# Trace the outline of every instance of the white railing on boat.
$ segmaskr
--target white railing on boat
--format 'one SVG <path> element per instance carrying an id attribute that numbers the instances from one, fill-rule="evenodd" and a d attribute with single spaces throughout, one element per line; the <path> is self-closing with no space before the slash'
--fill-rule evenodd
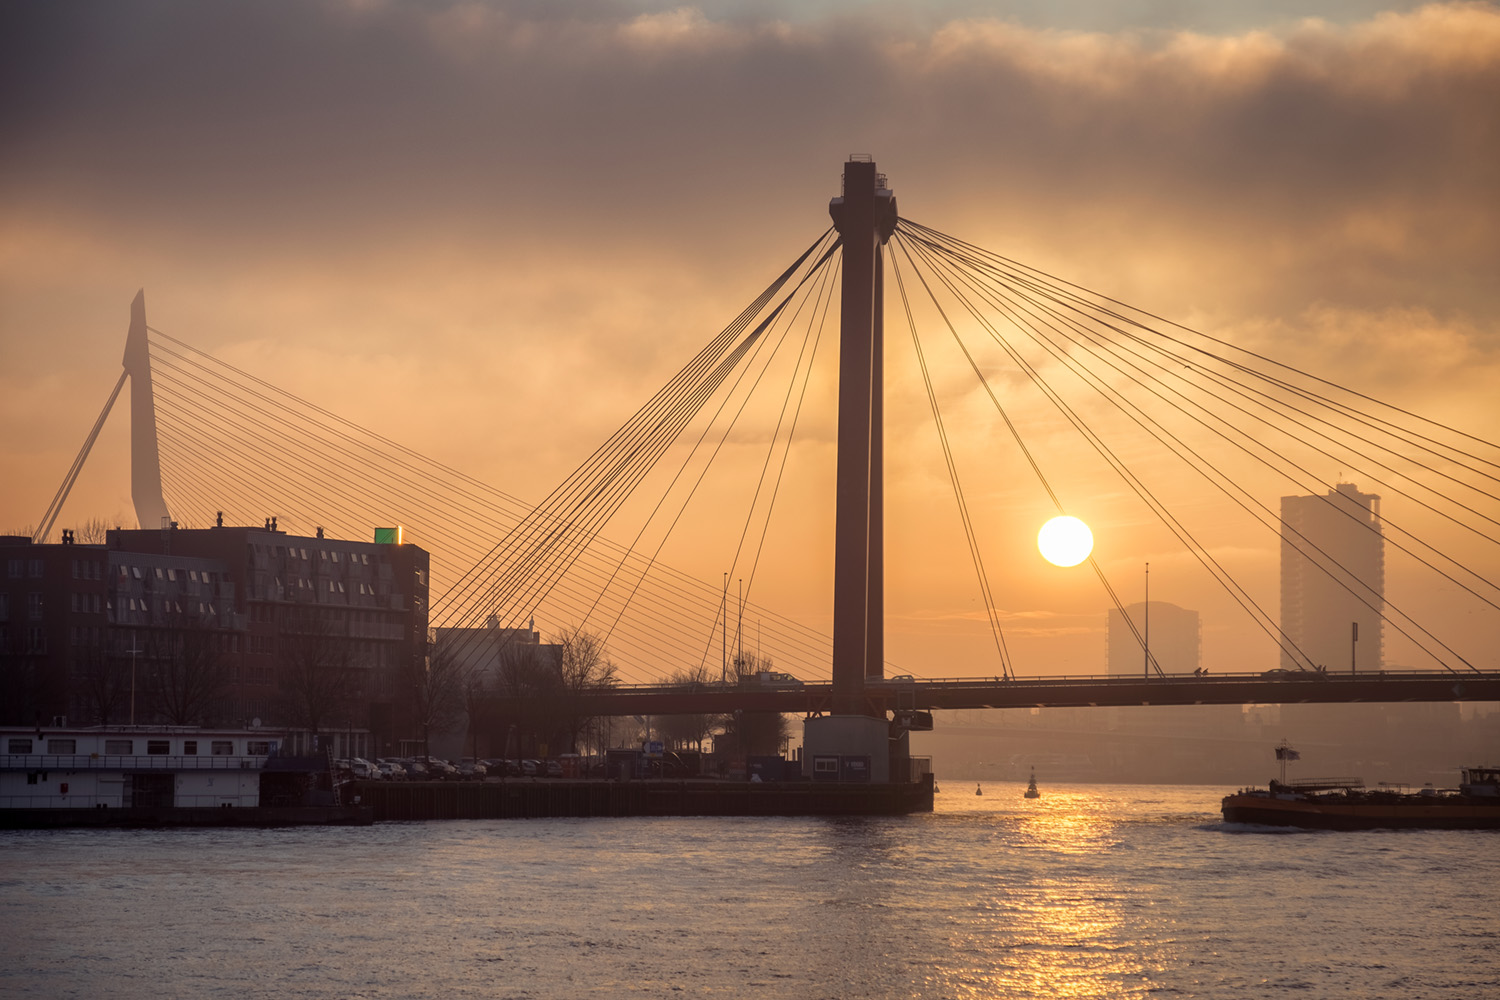
<path id="1" fill-rule="evenodd" d="M 264 768 L 269 757 L 263 756 L 229 755 L 108 755 L 76 754 L 70 755 L 28 754 L 24 755 L 0 755 L 0 770 L 13 771 L 77 771 L 96 770 L 119 771 L 258 770 Z"/>

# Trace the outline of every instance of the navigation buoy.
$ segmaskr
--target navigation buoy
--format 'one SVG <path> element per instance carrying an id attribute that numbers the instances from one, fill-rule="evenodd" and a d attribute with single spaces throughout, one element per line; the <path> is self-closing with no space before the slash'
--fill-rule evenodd
<path id="1" fill-rule="evenodd" d="M 978 784 L 976 784 L 976 790 L 975 792 L 976 796 L 982 795 L 982 787 Z"/>

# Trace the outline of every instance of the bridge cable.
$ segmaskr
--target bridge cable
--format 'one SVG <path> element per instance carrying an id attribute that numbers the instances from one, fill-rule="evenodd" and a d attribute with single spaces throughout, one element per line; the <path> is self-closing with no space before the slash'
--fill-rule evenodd
<path id="1" fill-rule="evenodd" d="M 1381 615 L 1387 621 L 1393 625 L 1397 630 L 1402 632 L 1403 635 L 1405 635 L 1417 644 L 1419 648 L 1423 648 L 1425 651 L 1425 646 L 1418 640 L 1417 640 L 1398 623 L 1386 616 L 1377 608 L 1367 600 L 1362 595 L 1357 592 L 1351 590 L 1355 597 L 1363 603 L 1372 610 Z M 1045 342 L 1045 338 L 1039 338 L 1037 342 L 1044 347 L 1051 353 L 1067 366 L 1074 369 L 1076 373 L 1077 369 L 1073 361 L 1065 355 L 1061 354 L 1047 345 Z M 1425 629 L 1421 629 L 1421 626 L 1414 622 L 1413 621 L 1413 625 L 1418 628 L 1440 645 L 1451 654 L 1460 660 L 1468 665 L 1466 660 L 1465 660 L 1440 640 L 1436 639 L 1436 637 L 1431 635 L 1429 631 Z M 1118 395 L 1113 393 L 1113 390 L 1107 390 L 1106 388 L 1102 388 L 1097 384 L 1094 386 L 1097 390 L 1106 395 L 1106 397 L 1114 401 L 1117 406 L 1121 405 L 1120 401 L 1123 397 L 1118 397 Z M 1163 428 L 1160 429 L 1175 441 L 1184 449 L 1186 453 L 1196 455 L 1196 453 L 1186 447 L 1185 443 L 1181 442 L 1181 440 L 1174 435 L 1172 435 Z M 1017 322 L 1024 329 L 1030 326 L 1029 322 L 1024 322 L 1019 319 L 1017 314 L 1011 312 L 1011 318 L 1013 322 Z M 999 303 L 995 304 L 1008 312 L 1010 312 L 1009 308 L 1004 306 Z M 1039 337 L 1040 331 L 1033 329 L 1033 337 Z M 1130 378 L 1134 381 L 1136 381 L 1133 376 L 1131 376 L 1127 373 L 1122 371 L 1122 374 L 1126 374 L 1128 378 Z M 1144 428 L 1146 429 L 1155 436 L 1161 437 L 1153 431 L 1149 431 L 1149 428 Z M 1347 589 L 1349 589 L 1347 583 L 1343 583 L 1343 581 L 1340 581 L 1343 586 Z M 1291 529 L 1290 526 L 1286 526 L 1291 530 L 1300 536 L 1300 532 L 1295 532 L 1295 529 Z M 1242 507 L 1245 507 L 1245 503 L 1238 501 L 1235 502 L 1239 502 Z M 1442 663 L 1441 657 L 1434 657 L 1441 663 Z M 1212 477 L 1208 477 L 1210 480 L 1210 482 L 1216 482 Z M 1132 416 L 1132 419 L 1136 419 L 1137 423 L 1141 421 L 1137 418 Z M 1254 497 L 1251 497 L 1252 502 L 1256 502 L 1258 505 L 1258 501 L 1254 501 Z M 1426 560 L 1421 560 L 1426 564 L 1430 566 L 1430 563 L 1426 563 Z M 1409 616 L 1402 615 L 1409 620 L 1410 620 Z M 1144 418 L 1149 421 L 1151 419 L 1148 417 Z M 1483 599 L 1481 595 L 1474 595 L 1476 596 L 1480 596 L 1480 599 Z M 1132 407 L 1135 404 L 1128 404 Z M 1264 505 L 1260 505 L 1263 509 L 1264 509 Z M 1231 499 L 1235 499 L 1234 498 L 1231 494 Z M 1281 519 L 1276 518 L 1277 522 Z M 1447 666 L 1446 662 L 1442 665 Z M 1248 512 L 1253 513 L 1246 508 Z M 1207 467 L 1212 468 L 1209 464 Z M 1163 441 L 1164 445 L 1167 442 Z M 1154 424 L 1156 422 L 1150 421 Z M 1430 653 L 1432 651 L 1426 650 Z M 1085 344 L 1080 346 L 1086 346 Z M 1186 414 L 1190 416 L 1192 414 Z M 1212 430 L 1214 428 L 1208 428 Z M 1220 472 L 1219 475 L 1223 475 Z M 1311 546 L 1315 548 L 1317 546 Z M 1457 583 L 1459 581 L 1453 581 Z M 1367 586 L 1366 589 L 1370 589 Z M 1372 590 L 1371 593 L 1375 593 Z M 1450 666 L 1449 669 L 1453 669 Z M 1223 489 L 1222 485 L 1220 488 Z M 1310 541 L 1308 544 L 1311 545 Z M 1461 582 L 1459 585 L 1462 586 Z M 1437 567 L 1432 567 L 1435 569 Z M 1470 592 L 1472 593 L 1472 589 Z"/>
<path id="2" fill-rule="evenodd" d="M 1013 674 L 996 603 L 983 566 L 981 550 L 969 512 L 932 380 L 916 329 L 897 256 L 891 253 L 891 264 L 908 323 L 914 349 L 924 384 L 963 527 L 999 657 L 1004 678 L 1011 679 Z"/>

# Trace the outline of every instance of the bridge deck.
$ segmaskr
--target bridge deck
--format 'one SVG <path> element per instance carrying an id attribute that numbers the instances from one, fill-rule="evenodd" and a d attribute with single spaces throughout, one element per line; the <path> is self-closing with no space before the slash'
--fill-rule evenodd
<path id="1" fill-rule="evenodd" d="M 1262 674 L 1157 677 L 1149 679 L 1100 676 L 1014 679 L 972 678 L 880 682 L 866 686 L 865 699 L 873 710 L 1236 704 L 1485 701 L 1500 701 L 1500 671 L 1462 673 L 1414 671 L 1350 675 L 1293 673 L 1272 678 Z M 700 685 L 628 686 L 582 693 L 577 706 L 581 714 L 607 716 L 728 713 L 736 710 L 812 714 L 831 711 L 832 684 L 821 682 L 771 688 Z"/>

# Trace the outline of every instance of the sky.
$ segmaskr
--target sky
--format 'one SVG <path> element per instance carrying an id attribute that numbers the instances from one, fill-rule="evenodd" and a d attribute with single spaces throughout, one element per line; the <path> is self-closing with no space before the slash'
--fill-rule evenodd
<path id="1" fill-rule="evenodd" d="M 0 19 L 0 531 L 38 521 L 117 377 L 131 297 L 144 287 L 151 324 L 332 410 L 526 499 L 541 498 L 827 226 L 826 206 L 850 153 L 873 154 L 908 217 L 1493 441 L 1500 437 L 1500 6 L 1484 3 L 821 3 L 184 3 L 6 3 Z M 917 397 L 891 403 L 900 484 L 892 489 L 889 655 L 927 677 L 997 673 L 941 467 Z M 1106 600 L 1089 577 L 1047 569 L 1029 549 L 1046 504 L 1034 486 L 1023 500 L 998 484 L 1026 476 L 977 411 L 962 410 L 977 465 L 979 521 L 1008 635 L 1028 674 L 1101 671 Z M 1100 561 L 1129 601 L 1148 561 L 1153 597 L 1203 611 L 1205 660 L 1234 670 L 1276 665 L 1166 536 L 1101 497 L 1117 491 L 1057 451 L 1072 509 L 1094 523 Z M 831 601 L 831 508 L 807 491 L 784 516 L 782 562 L 762 579 L 757 600 L 825 629 Z M 61 523 L 129 512 L 123 409 L 106 429 Z M 1476 650 L 1496 648 L 1497 618 L 1392 565 L 1390 586 Z M 1196 508 L 1206 535 L 1275 606 L 1276 541 L 1247 538 L 1207 499 Z M 721 556 L 692 545 L 673 564 L 717 580 Z M 1494 580 L 1500 560 L 1482 545 L 1474 556 Z"/>

